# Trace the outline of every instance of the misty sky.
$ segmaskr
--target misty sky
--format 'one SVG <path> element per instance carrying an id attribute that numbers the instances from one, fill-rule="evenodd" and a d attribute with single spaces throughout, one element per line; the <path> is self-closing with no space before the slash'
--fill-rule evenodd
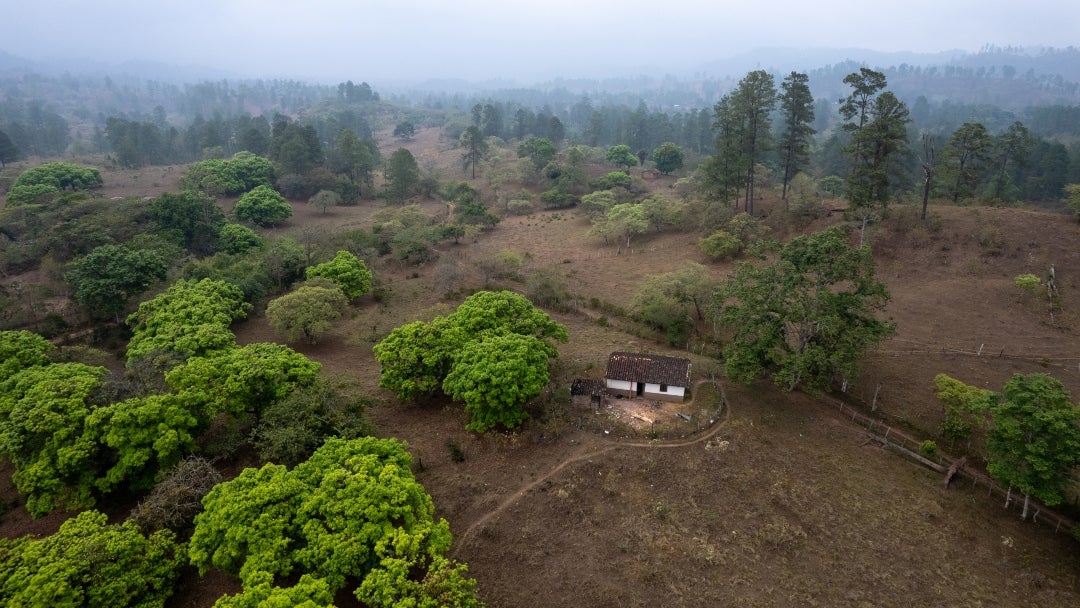
<path id="1" fill-rule="evenodd" d="M 984 46 L 1080 46 L 1080 3 L 1073 0 L 1026 0 L 1020 3 L 997 0 L 908 0 L 888 3 L 791 0 L 731 3 L 718 0 L 241 0 L 4 0 L 0 14 L 0 50 L 32 59 L 76 57 L 112 62 L 140 60 L 212 67 L 246 77 L 286 77 L 335 83 L 346 79 L 375 81 L 454 77 L 472 80 L 503 78 L 526 82 L 539 78 L 587 76 L 632 72 L 639 66 L 686 73 L 707 62 L 744 53 L 758 47 L 821 47 L 930 52 L 957 49 L 975 51 Z"/>

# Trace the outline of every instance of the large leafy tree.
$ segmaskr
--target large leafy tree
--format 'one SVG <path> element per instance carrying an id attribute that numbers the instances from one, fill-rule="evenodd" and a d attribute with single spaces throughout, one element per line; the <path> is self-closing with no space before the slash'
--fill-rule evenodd
<path id="1" fill-rule="evenodd" d="M 508 291 L 481 291 L 469 297 L 450 315 L 436 318 L 430 323 L 414 322 L 397 328 L 375 346 L 375 355 L 381 366 L 380 386 L 393 391 L 403 400 L 430 393 L 441 387 L 445 393 L 456 399 L 464 399 L 475 423 L 469 427 L 482 430 L 495 424 L 516 425 L 524 420 L 520 406 L 536 394 L 531 392 L 540 374 L 535 354 L 544 353 L 544 378 L 547 360 L 558 355 L 554 342 L 565 342 L 568 338 L 566 328 L 535 307 L 524 297 Z M 497 354 L 503 343 L 516 354 L 501 363 L 483 357 L 482 350 Z M 510 384 L 505 392 L 495 385 L 498 374 L 504 374 Z M 527 346 L 520 340 L 495 340 L 508 335 L 526 337 L 531 340 Z M 477 370 L 465 369 L 475 363 Z M 488 346 L 477 346 L 476 342 L 484 342 Z"/>
<path id="2" fill-rule="evenodd" d="M 988 472 L 1001 483 L 1016 488 L 1025 495 L 1023 518 L 1027 518 L 1029 497 L 1033 496 L 1050 507 L 1059 504 L 1064 500 L 1066 486 L 1076 466 L 1080 464 L 1080 407 L 1071 403 L 1069 394 L 1060 381 L 1046 374 L 1034 373 L 1026 375 L 1015 374 L 1006 384 L 1002 393 L 992 393 L 975 400 L 977 409 L 989 413 L 991 423 L 987 434 Z"/>
<path id="3" fill-rule="evenodd" d="M 161 472 L 171 470 L 184 456 L 196 450 L 196 436 L 209 425 L 210 420 L 189 395 L 161 394 L 134 398 L 93 409 L 86 419 L 83 441 L 95 443 L 100 466 L 95 481 L 95 490 L 105 493 L 121 488 L 136 490 L 148 490 L 153 486 Z"/>
<path id="4" fill-rule="evenodd" d="M 237 418 L 247 414 L 259 415 L 263 408 L 288 396 L 297 388 L 310 385 L 315 381 L 321 365 L 283 345 L 271 343 L 255 343 L 200 357 L 189 358 L 186 363 L 168 372 L 166 382 L 189 403 L 197 404 L 195 411 L 204 419 L 208 420 L 218 413 L 223 412 Z"/>
<path id="5" fill-rule="evenodd" d="M 66 190 L 87 190 L 101 187 L 104 183 L 97 168 L 84 167 L 64 162 L 53 162 L 43 164 L 24 171 L 16 178 L 6 196 L 6 206 L 12 207 L 46 202 L 53 199 Z"/>
<path id="6" fill-rule="evenodd" d="M 528 158 L 531 162 L 536 170 L 541 170 L 550 162 L 555 159 L 556 151 L 555 146 L 550 139 L 533 136 L 518 145 L 517 154 L 519 158 Z"/>
<path id="7" fill-rule="evenodd" d="M 33 516 L 41 516 L 57 508 L 77 509 L 93 506 L 96 470 L 97 444 L 83 436 L 85 422 L 92 409 L 86 399 L 99 385 L 105 369 L 77 363 L 63 363 L 41 366 L 30 366 L 6 379 L 0 385 L 0 451 L 16 467 L 11 479 L 20 493 L 27 496 L 27 509 Z"/>
<path id="8" fill-rule="evenodd" d="M 400 204 L 413 195 L 420 181 L 419 168 L 415 159 L 411 152 L 404 148 L 399 148 L 389 158 L 385 172 L 387 181 L 386 195 L 387 201 L 393 204 Z"/>
<path id="9" fill-rule="evenodd" d="M 292 208 L 282 195 L 269 186 L 260 185 L 241 196 L 234 206 L 233 213 L 239 219 L 251 222 L 260 226 L 267 226 L 277 224 L 292 216 Z"/>
<path id="10" fill-rule="evenodd" d="M 41 336 L 35 333 L 23 330 L 12 331 L 0 331 L 0 383 L 25 368 L 45 365 L 50 362 L 49 353 L 54 349 L 53 345 Z"/>
<path id="11" fill-rule="evenodd" d="M 778 146 L 782 171 L 782 198 L 786 201 L 790 182 L 807 165 L 811 135 L 817 132 L 812 127 L 815 117 L 814 100 L 809 87 L 807 74 L 792 71 L 781 83 L 779 100 L 783 121 L 783 129 Z"/>
<path id="12" fill-rule="evenodd" d="M 466 429 L 481 432 L 500 425 L 510 428 L 520 425 L 527 417 L 522 405 L 540 393 L 548 382 L 548 352 L 543 341 L 533 336 L 510 333 L 469 341 L 456 356 L 455 364 L 442 383 L 443 391 L 455 400 L 463 401 L 471 419 Z"/>
<path id="13" fill-rule="evenodd" d="M 162 608 L 175 589 L 174 585 L 186 560 L 183 545 L 177 544 L 174 533 L 166 530 L 144 536 L 135 523 L 130 521 L 110 526 L 104 513 L 86 511 L 64 522 L 55 534 L 42 538 L 26 537 L 0 540 L 0 602 L 7 606 L 32 606 L 105 608 L 127 606 L 143 608 Z"/>
<path id="14" fill-rule="evenodd" d="M 271 463 L 259 469 L 246 469 L 235 479 L 219 485 L 204 499 L 205 511 L 197 516 L 188 551 L 192 562 L 202 573 L 213 567 L 239 576 L 245 589 L 241 595 L 311 601 L 324 606 L 333 593 L 358 580 L 354 593 L 365 606 L 479 606 L 474 592 L 475 582 L 463 576 L 464 567 L 443 557 L 452 540 L 446 520 L 435 520 L 433 502 L 410 472 L 411 458 L 402 444 L 394 440 L 362 438 L 352 440 L 330 439 L 312 457 L 292 470 Z M 294 576 L 299 582 L 294 587 L 275 589 L 275 582 Z M 449 580 L 449 589 L 425 585 L 434 576 Z M 228 606 L 252 605 L 238 596 L 224 600 Z M 457 598 L 441 604 L 442 597 Z"/>
<path id="15" fill-rule="evenodd" d="M 621 252 L 624 241 L 628 249 L 633 236 L 645 233 L 649 226 L 649 219 L 643 206 L 635 203 L 621 203 L 613 206 L 602 216 L 594 217 L 589 234 L 606 240 L 613 239 Z"/>
<path id="16" fill-rule="evenodd" d="M 982 124 L 969 122 L 964 124 L 953 133 L 945 147 L 945 163 L 944 170 L 951 183 L 949 187 L 950 194 L 954 202 L 974 196 L 978 188 L 981 176 L 993 145 L 992 138 Z"/>
<path id="17" fill-rule="evenodd" d="M 306 275 L 308 279 L 319 277 L 325 278 L 337 284 L 348 299 L 355 299 L 370 291 L 373 275 L 363 261 L 348 251 L 339 250 L 332 260 L 307 268 Z"/>
<path id="18" fill-rule="evenodd" d="M 616 166 L 628 170 L 629 168 L 637 165 L 639 161 L 630 146 L 625 144 L 612 145 L 606 150 L 605 155 L 606 160 Z"/>
<path id="19" fill-rule="evenodd" d="M 272 328 L 287 340 L 294 341 L 303 338 L 310 344 L 315 344 L 332 328 L 335 321 L 340 318 L 348 303 L 348 299 L 339 286 L 327 280 L 323 279 L 299 286 L 294 290 L 269 302 L 266 309 L 266 317 Z"/>
<path id="20" fill-rule="evenodd" d="M 900 153 L 906 150 L 907 140 L 906 124 L 910 121 L 908 107 L 891 92 L 884 90 L 887 84 L 884 74 L 865 68 L 860 68 L 860 72 L 849 74 L 843 81 L 852 87 L 852 93 L 841 101 L 840 112 L 844 120 L 843 129 L 850 133 L 850 142 L 846 149 L 851 158 L 852 166 L 847 182 L 847 196 L 852 206 L 858 208 L 883 205 L 887 202 L 890 191 L 890 179 Z"/>
<path id="21" fill-rule="evenodd" d="M 886 287 L 875 278 L 873 258 L 868 247 L 853 248 L 841 228 L 831 229 L 796 238 L 781 247 L 775 259 L 759 263 L 740 263 L 730 278 L 723 283 L 717 295 L 717 321 L 729 330 L 730 336 L 724 351 L 725 372 L 733 379 L 748 382 L 764 371 L 771 370 L 774 381 L 788 391 L 800 386 L 826 390 L 836 378 L 855 378 L 861 354 L 893 331 L 893 325 L 875 318 L 875 313 L 883 309 L 889 297 Z"/>
<path id="22" fill-rule="evenodd" d="M 652 151 L 651 158 L 656 165 L 657 170 L 666 175 L 672 172 L 682 169 L 684 160 L 684 152 L 678 145 L 672 142 L 664 142 Z"/>
<path id="23" fill-rule="evenodd" d="M 407 400 L 430 394 L 440 387 L 443 379 L 449 373 L 454 353 L 465 340 L 445 317 L 437 317 L 430 322 L 416 321 L 395 328 L 389 335 L 374 346 L 375 357 L 381 367 L 379 386 L 395 393 L 400 400 Z"/>
<path id="24" fill-rule="evenodd" d="M 230 348 L 235 345 L 235 337 L 229 328 L 233 321 L 245 317 L 251 306 L 244 301 L 244 295 L 240 288 L 228 282 L 209 279 L 196 280 L 179 280 L 158 296 L 141 304 L 126 320 L 133 333 L 128 345 L 127 356 L 129 364 L 136 359 L 155 353 L 172 353 L 181 357 L 200 356 L 216 351 Z"/>
<path id="25" fill-rule="evenodd" d="M 191 190 L 178 193 L 164 193 L 152 200 L 149 207 L 149 217 L 157 224 L 159 231 L 171 237 L 180 245 L 200 255 L 209 255 L 217 248 L 219 232 L 225 223 L 224 213 L 211 197 L 203 193 Z"/>
<path id="26" fill-rule="evenodd" d="M 155 282 L 165 278 L 167 265 L 157 252 L 150 250 L 134 250 L 122 245 L 104 245 L 94 249 L 90 253 L 74 262 L 66 277 L 73 290 L 74 299 L 85 307 L 92 315 L 105 318 L 112 316 L 119 322 L 120 314 L 128 304 L 129 299 L 145 291 Z"/>

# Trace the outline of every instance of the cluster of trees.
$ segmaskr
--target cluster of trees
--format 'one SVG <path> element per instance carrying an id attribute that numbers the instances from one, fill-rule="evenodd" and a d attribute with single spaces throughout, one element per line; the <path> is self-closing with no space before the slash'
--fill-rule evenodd
<path id="1" fill-rule="evenodd" d="M 434 520 L 432 501 L 412 477 L 405 447 L 396 441 L 363 438 L 369 430 L 362 416 L 365 400 L 319 378 L 320 365 L 283 346 L 268 343 L 239 346 L 228 326 L 250 309 L 240 288 L 225 281 L 178 281 L 160 295 L 143 303 L 128 321 L 132 329 L 124 375 L 80 362 L 54 362 L 56 348 L 39 335 L 24 331 L 0 331 L 0 453 L 16 468 L 12 479 L 34 517 L 59 509 L 88 509 L 108 494 L 158 492 L 155 484 L 172 485 L 164 492 L 187 492 L 169 480 L 180 460 L 215 444 L 203 438 L 212 424 L 240 432 L 269 464 L 214 487 L 202 502 L 205 510 L 187 510 L 181 518 L 144 513 L 122 524 L 106 525 L 105 516 L 89 510 L 68 522 L 51 538 L 0 539 L 0 597 L 7 603 L 36 603 L 39 598 L 90 605 L 163 605 L 171 594 L 182 566 L 190 562 L 203 572 L 214 567 L 239 576 L 245 591 L 218 601 L 222 607 L 281 601 L 329 607 L 336 591 L 352 584 L 358 600 L 369 606 L 478 606 L 474 581 L 465 575 L 465 567 L 444 557 L 451 541 L 447 523 Z M 330 284 L 341 297 L 358 297 L 370 288 L 372 276 L 362 262 L 344 251 L 332 261 L 308 268 L 310 279 Z M 192 537 L 186 545 L 176 541 L 186 529 Z M 283 587 L 278 581 L 291 575 L 295 584 Z M 158 506 L 176 512 L 176 504 Z"/>
<path id="2" fill-rule="evenodd" d="M 1069 393 L 1059 381 L 1046 374 L 1034 373 L 1026 375 L 1015 374 L 999 393 L 971 386 L 940 373 L 935 379 L 939 397 L 945 409 L 942 433 L 952 440 L 966 440 L 975 429 L 986 430 L 985 452 L 988 473 L 1001 483 L 1020 491 L 1025 497 L 1022 517 L 1027 518 L 1029 510 L 1029 497 L 1034 497 L 1048 506 L 1055 506 L 1064 502 L 1068 486 L 1073 480 L 1074 468 L 1080 464 L 1080 406 L 1071 402 Z"/>
<path id="3" fill-rule="evenodd" d="M 402 443 L 392 439 L 361 438 L 352 440 L 330 439 L 305 461 L 292 468 L 270 463 L 258 469 L 246 469 L 236 478 L 216 486 L 204 499 L 205 510 L 197 516 L 187 554 L 203 574 L 212 567 L 240 577 L 244 589 L 239 595 L 222 597 L 218 606 L 284 605 L 331 606 L 336 591 L 355 584 L 354 595 L 363 605 L 376 607 L 416 606 L 420 608 L 481 606 L 475 594 L 476 582 L 465 575 L 466 567 L 444 557 L 452 542 L 448 522 L 435 519 L 433 501 L 411 474 L 411 458 Z"/>
<path id="4" fill-rule="evenodd" d="M 403 401 L 441 391 L 454 400 L 463 401 L 471 419 L 466 428 L 479 432 L 498 426 L 511 428 L 519 425 L 528 417 L 522 406 L 541 392 L 548 382 L 548 362 L 558 354 L 552 341 L 567 342 L 567 330 L 522 296 L 508 291 L 480 291 L 469 297 L 450 315 L 437 317 L 430 322 L 416 321 L 396 328 L 374 347 L 375 356 L 381 367 L 380 386 L 393 392 Z"/>

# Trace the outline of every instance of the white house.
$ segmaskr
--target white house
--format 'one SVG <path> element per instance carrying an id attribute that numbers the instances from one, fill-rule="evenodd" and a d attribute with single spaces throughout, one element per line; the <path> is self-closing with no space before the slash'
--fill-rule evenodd
<path id="1" fill-rule="evenodd" d="M 609 358 L 605 374 L 605 384 L 607 392 L 631 398 L 638 397 L 667 401 L 683 401 L 690 379 L 690 360 L 682 358 L 627 352 L 613 352 Z"/>

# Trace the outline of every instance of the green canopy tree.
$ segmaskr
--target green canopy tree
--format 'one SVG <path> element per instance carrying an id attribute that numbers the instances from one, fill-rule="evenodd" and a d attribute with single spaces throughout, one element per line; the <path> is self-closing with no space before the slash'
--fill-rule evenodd
<path id="1" fill-rule="evenodd" d="M 404 140 L 410 140 L 415 136 L 416 130 L 415 124 L 408 120 L 404 120 L 396 125 L 393 132 L 394 137 Z"/>
<path id="2" fill-rule="evenodd" d="M 42 184 L 51 186 L 60 191 L 69 190 L 84 190 L 98 188 L 104 184 L 98 168 L 85 167 L 65 162 L 50 162 L 23 171 L 12 184 L 12 188 Z"/>
<path id="3" fill-rule="evenodd" d="M 398 399 L 405 401 L 424 395 L 429 395 L 440 387 L 451 366 L 454 352 L 464 342 L 464 338 L 445 317 L 437 317 L 430 322 L 416 321 L 395 328 L 389 335 L 374 346 L 375 357 L 381 368 L 379 386 L 395 393 Z"/>
<path id="4" fill-rule="evenodd" d="M 548 352 L 543 341 L 535 337 L 510 333 L 469 341 L 456 356 L 456 362 L 442 383 L 443 391 L 452 398 L 465 403 L 465 408 L 471 417 L 466 429 L 481 432 L 500 425 L 511 428 L 519 425 L 528 417 L 522 407 L 527 401 L 538 395 L 548 382 Z"/>
<path id="5" fill-rule="evenodd" d="M 258 415 L 268 405 L 288 397 L 296 388 L 313 384 L 322 365 L 283 345 L 271 343 L 255 343 L 199 357 L 193 357 L 167 373 L 165 379 L 169 386 L 189 403 L 197 404 L 196 414 L 206 421 L 222 411 L 237 419 L 246 414 Z"/>
<path id="6" fill-rule="evenodd" d="M 0 539 L 0 601 L 7 606 L 30 606 L 106 608 L 128 606 L 143 608 L 163 608 L 173 592 L 186 556 L 183 545 L 177 543 L 173 533 L 164 529 L 145 537 L 133 521 L 109 526 L 105 513 L 86 511 L 64 522 L 55 534 L 42 538 L 27 536 L 16 539 Z"/>
<path id="7" fill-rule="evenodd" d="M 520 405 L 533 396 L 531 392 L 540 375 L 536 362 L 536 351 L 544 352 L 543 376 L 547 374 L 547 360 L 558 355 L 554 342 L 566 342 L 568 336 L 565 328 L 522 296 L 508 291 L 481 291 L 469 297 L 450 315 L 436 318 L 431 323 L 415 322 L 397 328 L 375 346 L 375 355 L 381 366 L 380 386 L 393 391 L 403 400 L 441 388 L 455 399 L 464 399 L 476 422 L 471 428 L 484 430 L 494 424 L 515 425 L 524 420 Z M 484 350 L 497 354 L 501 342 L 492 340 L 508 335 L 528 337 L 536 341 L 525 346 L 521 340 L 510 340 L 504 345 L 516 353 L 501 363 L 482 359 Z M 512 385 L 504 394 L 495 385 L 495 378 L 484 379 L 484 373 L 493 374 L 495 366 L 508 364 L 511 368 L 500 368 Z M 475 346 L 477 341 L 486 341 L 487 346 Z M 477 370 L 465 369 L 475 363 Z M 468 359 L 463 358 L 466 352 L 471 353 Z M 446 384 L 452 374 L 455 379 Z"/>
<path id="8" fill-rule="evenodd" d="M 16 468 L 11 480 L 19 492 L 27 497 L 26 509 L 36 518 L 59 508 L 77 509 L 93 506 L 95 499 L 95 489 L 97 445 L 83 436 L 85 421 L 92 408 L 86 399 L 99 385 L 106 369 L 77 363 L 59 363 L 50 365 L 26 367 L 0 383 L 0 451 Z"/>
<path id="9" fill-rule="evenodd" d="M 233 212 L 237 219 L 248 221 L 260 226 L 270 226 L 281 222 L 292 216 L 292 208 L 282 195 L 269 186 L 260 185 L 241 196 L 234 206 Z"/>
<path id="10" fill-rule="evenodd" d="M 87 255 L 75 261 L 65 277 L 73 289 L 74 299 L 87 309 L 91 315 L 104 318 L 112 315 L 119 323 L 120 315 L 131 298 L 146 291 L 153 283 L 165 278 L 167 266 L 162 257 L 152 250 L 134 250 L 122 245 L 104 245 L 94 249 Z"/>
<path id="11" fill-rule="evenodd" d="M 309 280 L 318 277 L 325 278 L 339 286 L 348 299 L 353 300 L 367 293 L 371 287 L 373 275 L 364 262 L 349 251 L 339 250 L 332 260 L 307 268 L 306 276 Z"/>
<path id="12" fill-rule="evenodd" d="M 230 283 L 211 279 L 193 280 L 182 280 L 174 282 L 166 291 L 143 303 L 126 319 L 133 332 L 127 350 L 128 363 L 155 352 L 176 354 L 182 357 L 201 356 L 211 352 L 227 349 L 235 345 L 235 335 L 228 329 L 233 321 L 245 317 L 251 306 L 244 301 L 244 295 L 240 288 Z"/>
<path id="13" fill-rule="evenodd" d="M 97 443 L 98 461 L 101 467 L 95 480 L 95 490 L 104 493 L 123 488 L 138 491 L 148 490 L 153 486 L 161 472 L 170 470 L 185 456 L 195 451 L 197 435 L 206 429 L 210 421 L 187 395 L 161 394 L 133 398 L 117 403 L 96 408 L 86 417 L 83 441 Z"/>
<path id="14" fill-rule="evenodd" d="M 546 138 L 532 136 L 517 146 L 517 154 L 519 158 L 528 158 L 537 170 L 543 169 L 549 162 L 553 161 L 556 155 L 556 149 L 552 141 Z"/>
<path id="15" fill-rule="evenodd" d="M 990 393 L 975 400 L 976 409 L 989 414 L 991 421 L 987 434 L 988 472 L 998 481 L 1021 491 L 1025 497 L 1022 517 L 1027 519 L 1029 498 L 1033 496 L 1048 506 L 1060 504 L 1064 500 L 1066 484 L 1070 481 L 1074 467 L 1080 464 L 1080 407 L 1071 403 L 1069 394 L 1060 381 L 1046 374 L 1034 373 L 1026 375 L 1015 374 L 1006 384 L 1002 393 Z"/>
<path id="16" fill-rule="evenodd" d="M 207 195 L 196 191 L 188 190 L 180 193 L 164 193 L 152 200 L 149 207 L 149 218 L 156 223 L 159 231 L 174 237 L 178 244 L 200 255 L 209 255 L 217 249 L 219 232 L 225 223 L 224 211 Z"/>
<path id="17" fill-rule="evenodd" d="M 666 175 L 672 172 L 682 169 L 685 155 L 682 149 L 676 144 L 672 142 L 664 142 L 652 151 L 651 158 L 656 165 L 657 170 Z"/>
<path id="18" fill-rule="evenodd" d="M 47 365 L 50 361 L 49 355 L 54 349 L 53 345 L 47 340 L 38 334 L 23 330 L 6 330 L 0 332 L 0 383 L 26 368 Z"/>
<path id="19" fill-rule="evenodd" d="M 555 356 L 557 352 L 551 341 L 566 342 L 568 338 L 566 327 L 553 320 L 546 312 L 537 308 L 525 297 L 507 290 L 498 291 L 480 291 L 468 297 L 446 318 L 451 326 L 461 333 L 473 339 L 488 334 L 510 333 L 533 336 L 544 340 L 549 356 Z"/>
<path id="20" fill-rule="evenodd" d="M 856 377 L 860 355 L 894 331 L 892 324 L 877 319 L 873 314 L 883 309 L 889 298 L 886 287 L 875 278 L 873 257 L 868 247 L 852 248 L 843 230 L 835 227 L 820 232 L 798 237 L 781 246 L 776 260 L 762 263 L 741 262 L 731 277 L 723 283 L 716 297 L 717 322 L 730 330 L 730 338 L 724 350 L 725 373 L 734 380 L 748 382 L 766 370 L 771 370 L 774 381 L 784 389 L 791 390 L 801 385 L 826 390 L 837 377 L 850 379 Z"/>
<path id="21" fill-rule="evenodd" d="M 1078 221 L 1080 221 L 1080 184 L 1067 184 L 1064 189 L 1066 196 L 1065 200 L 1066 204 L 1074 213 Z"/>
<path id="22" fill-rule="evenodd" d="M 630 308 L 636 316 L 646 323 L 658 329 L 666 331 L 669 345 L 685 345 L 695 319 L 704 321 L 706 309 L 718 284 L 703 265 L 687 262 L 676 271 L 647 277 L 635 295 Z"/>
<path id="23" fill-rule="evenodd" d="M 420 177 L 419 168 L 415 159 L 411 152 L 404 148 L 400 148 L 391 155 L 386 168 L 386 177 L 388 184 L 386 190 L 387 201 L 392 204 L 400 204 L 412 196 L 419 184 Z"/>
<path id="24" fill-rule="evenodd" d="M 606 160 L 617 167 L 622 167 L 625 171 L 638 164 L 638 159 L 629 145 L 624 144 L 612 145 L 606 150 L 605 155 Z"/>
<path id="25" fill-rule="evenodd" d="M 347 441 L 335 438 L 328 440 L 312 457 L 292 470 L 280 465 L 267 464 L 260 469 L 245 469 L 237 478 L 216 486 L 204 500 L 205 511 L 197 516 L 189 548 L 190 561 L 203 573 L 212 567 L 240 576 L 246 595 L 306 598 L 320 602 L 352 581 L 360 581 L 354 593 L 363 604 L 389 608 L 393 606 L 479 605 L 472 590 L 475 583 L 463 577 L 461 565 L 443 563 L 452 538 L 446 521 L 435 520 L 433 502 L 410 472 L 411 459 L 403 444 L 391 439 L 361 438 Z M 450 580 L 461 600 L 443 605 L 422 582 L 448 568 L 460 574 Z M 287 592 L 268 589 L 276 581 L 296 576 L 303 591 Z M 235 596 L 229 600 L 235 606 L 251 605 Z"/>
<path id="26" fill-rule="evenodd" d="M 605 215 L 594 218 L 589 234 L 593 236 L 599 236 L 607 240 L 614 239 L 620 251 L 625 238 L 625 246 L 629 248 L 633 236 L 645 233 L 649 226 L 649 220 L 644 207 L 635 203 L 623 203 L 612 206 Z"/>
<path id="27" fill-rule="evenodd" d="M 263 243 L 262 239 L 255 231 L 248 227 L 241 224 L 226 223 L 220 228 L 218 236 L 220 246 L 223 251 L 230 254 L 242 254 L 254 249 L 262 247 Z"/>
<path id="28" fill-rule="evenodd" d="M 332 328 L 335 321 L 341 317 L 343 310 L 348 306 L 348 299 L 339 286 L 326 279 L 315 282 L 310 281 L 292 291 L 269 302 L 266 309 L 266 317 L 272 328 L 287 340 L 294 341 L 303 338 L 310 344 L 315 344 Z"/>

